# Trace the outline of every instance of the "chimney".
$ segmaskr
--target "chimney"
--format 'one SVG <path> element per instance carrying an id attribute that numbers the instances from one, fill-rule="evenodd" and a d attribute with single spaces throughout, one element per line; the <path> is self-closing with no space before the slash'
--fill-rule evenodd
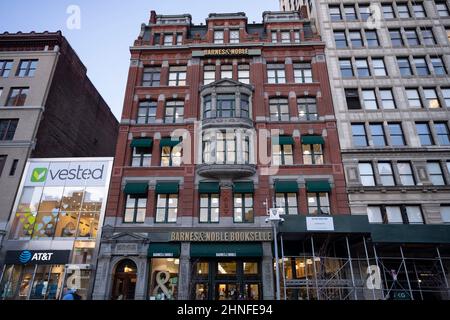
<path id="1" fill-rule="evenodd" d="M 300 17 L 304 19 L 307 19 L 308 17 L 308 13 L 307 6 L 305 5 L 301 5 L 300 8 Z"/>
<path id="2" fill-rule="evenodd" d="M 150 14 L 150 24 L 156 24 L 156 13 L 153 9 Z"/>

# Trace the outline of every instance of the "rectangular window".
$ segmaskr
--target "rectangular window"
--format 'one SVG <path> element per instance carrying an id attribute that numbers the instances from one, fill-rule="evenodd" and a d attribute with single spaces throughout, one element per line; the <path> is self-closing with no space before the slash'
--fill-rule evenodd
<path id="1" fill-rule="evenodd" d="M 298 215 L 297 194 L 295 193 L 276 193 L 275 198 L 275 203 L 277 208 L 280 208 L 284 209 L 284 214 L 291 215 Z"/>
<path id="2" fill-rule="evenodd" d="M 11 88 L 9 95 L 7 99 L 6 106 L 24 106 L 29 92 L 29 88 L 23 87 L 25 88 Z"/>
<path id="3" fill-rule="evenodd" d="M 422 213 L 421 208 L 420 206 L 405 206 L 406 216 L 409 224 L 423 224 L 424 222 Z"/>
<path id="4" fill-rule="evenodd" d="M 19 161 L 18 159 L 14 159 L 10 169 L 9 176 L 14 176 L 16 172 Z"/>
<path id="5" fill-rule="evenodd" d="M 364 109 L 369 110 L 374 110 L 378 109 L 378 105 L 376 97 L 375 90 L 373 89 L 365 89 L 367 90 L 362 90 L 362 97 L 364 108 Z"/>
<path id="6" fill-rule="evenodd" d="M 349 110 L 356 109 L 361 109 L 361 103 L 359 98 L 359 94 L 357 89 L 345 89 L 345 95 L 347 106 L 347 107 Z"/>
<path id="7" fill-rule="evenodd" d="M 444 2 L 437 2 L 436 5 L 436 9 L 439 17 L 449 17 L 450 15 L 448 7 L 446 3 Z"/>
<path id="8" fill-rule="evenodd" d="M 383 58 L 372 58 L 372 64 L 375 76 L 387 76 L 387 74 Z"/>
<path id="9" fill-rule="evenodd" d="M 290 32 L 288 31 L 282 31 L 281 34 L 281 43 L 290 43 L 291 41 Z"/>
<path id="10" fill-rule="evenodd" d="M 221 65 L 221 79 L 233 79 L 233 66 L 231 65 Z"/>
<path id="11" fill-rule="evenodd" d="M 360 176 L 360 180 L 362 185 L 365 186 L 375 186 L 375 180 L 374 175 L 373 168 L 371 163 L 359 163 L 358 165 Z"/>
<path id="12" fill-rule="evenodd" d="M 378 170 L 380 178 L 381 185 L 386 186 L 395 186 L 395 182 L 393 174 L 392 167 L 391 163 L 387 162 L 379 162 L 378 165 Z"/>
<path id="13" fill-rule="evenodd" d="M 347 48 L 348 46 L 347 40 L 346 36 L 345 31 L 336 31 L 335 30 L 334 35 L 336 46 L 336 48 Z"/>
<path id="14" fill-rule="evenodd" d="M 282 84 L 286 83 L 285 69 L 284 64 L 269 64 L 267 65 L 268 83 L 271 84 Z"/>
<path id="15" fill-rule="evenodd" d="M 156 87 L 160 86 L 160 75 L 161 69 L 152 67 L 150 68 L 144 68 L 143 73 L 143 75 L 142 86 L 151 87 Z"/>
<path id="16" fill-rule="evenodd" d="M 165 114 L 165 123 L 183 123 L 184 119 L 184 102 L 182 101 L 170 101 L 166 103 Z"/>
<path id="17" fill-rule="evenodd" d="M 426 106 L 426 107 L 431 108 L 441 108 L 439 100 L 437 96 L 437 93 L 435 88 L 425 88 L 423 89 Z"/>
<path id="18" fill-rule="evenodd" d="M 219 132 L 216 136 L 216 163 L 221 164 L 235 164 L 237 160 L 236 153 L 237 147 L 236 134 L 232 132 L 230 133 L 225 133 Z M 215 149 L 212 146 L 211 150 Z"/>
<path id="19" fill-rule="evenodd" d="M 181 34 L 177 34 L 176 43 L 176 45 L 182 45 L 183 43 L 183 35 Z"/>
<path id="20" fill-rule="evenodd" d="M 186 84 L 186 77 L 187 67 L 185 66 L 179 66 L 177 67 L 170 67 L 169 70 L 169 86 L 185 86 Z"/>
<path id="21" fill-rule="evenodd" d="M 419 44 L 419 40 L 416 29 L 405 29 L 404 32 L 409 46 L 418 46 Z"/>
<path id="22" fill-rule="evenodd" d="M 425 76 L 430 75 L 430 72 L 427 65 L 426 59 L 423 57 L 414 57 L 413 60 L 415 65 L 416 73 L 417 75 L 421 76 Z"/>
<path id="23" fill-rule="evenodd" d="M 219 223 L 219 211 L 220 207 L 219 202 L 219 194 L 200 194 L 200 214 L 199 221 L 202 223 Z"/>
<path id="24" fill-rule="evenodd" d="M 448 108 L 450 108 L 450 88 L 441 88 L 441 92 L 445 103 L 445 106 Z"/>
<path id="25" fill-rule="evenodd" d="M 253 204 L 253 194 L 249 193 L 234 193 L 234 223 L 251 223 L 254 221 Z"/>
<path id="26" fill-rule="evenodd" d="M 5 78 L 7 78 L 8 77 L 13 66 L 13 60 L 0 60 L 0 77 Z"/>
<path id="27" fill-rule="evenodd" d="M 0 178 L 1 176 L 6 162 L 7 156 L 5 155 L 0 155 Z"/>
<path id="28" fill-rule="evenodd" d="M 397 3 L 398 17 L 401 18 L 410 18 L 411 16 L 409 11 L 408 4 L 406 3 Z"/>
<path id="29" fill-rule="evenodd" d="M 213 65 L 206 65 L 208 66 L 204 66 L 204 85 L 207 85 L 215 81 L 215 76 L 216 78 L 215 72 L 215 68 L 217 68 Z"/>
<path id="30" fill-rule="evenodd" d="M 238 66 L 238 81 L 245 84 L 250 84 L 250 66 L 247 64 L 241 64 L 239 65 Z"/>
<path id="31" fill-rule="evenodd" d="M 147 202 L 147 197 L 143 195 L 127 195 L 125 212 L 124 221 L 126 223 L 144 223 L 145 221 Z"/>
<path id="32" fill-rule="evenodd" d="M 406 76 L 410 76 L 412 75 L 412 71 L 409 59 L 408 57 L 397 57 L 397 61 L 401 76 L 405 77 Z"/>
<path id="33" fill-rule="evenodd" d="M 367 5 L 359 4 L 359 10 L 360 16 L 362 21 L 367 21 L 371 14 L 369 5 Z"/>
<path id="34" fill-rule="evenodd" d="M 384 132 L 383 125 L 381 124 L 369 124 L 370 128 L 372 137 L 373 145 L 377 147 L 382 147 L 386 146 L 386 142 Z"/>
<path id="35" fill-rule="evenodd" d="M 177 223 L 178 201 L 178 194 L 157 194 L 157 204 L 155 222 L 158 223 Z"/>
<path id="36" fill-rule="evenodd" d="M 164 34 L 164 41 L 163 45 L 166 46 L 172 46 L 173 44 L 173 35 L 166 34 L 165 36 Z"/>
<path id="37" fill-rule="evenodd" d="M 405 141 L 402 129 L 401 123 L 389 123 L 388 126 L 390 134 L 391 142 L 392 146 L 405 146 Z"/>
<path id="38" fill-rule="evenodd" d="M 156 121 L 157 102 L 155 101 L 143 101 L 139 103 L 138 117 L 137 122 L 139 124 L 148 124 L 155 123 Z"/>
<path id="39" fill-rule="evenodd" d="M 288 99 L 270 99 L 269 105 L 270 111 L 270 117 L 271 121 L 289 121 L 290 117 L 289 114 L 289 110 Z"/>
<path id="40" fill-rule="evenodd" d="M 349 4 L 347 7 L 347 4 L 344 8 L 345 17 L 347 21 L 353 21 L 357 19 L 355 7 L 352 5 L 350 6 Z"/>
<path id="41" fill-rule="evenodd" d="M 9 141 L 13 140 L 17 126 L 18 126 L 18 119 L 0 119 L 0 141 Z"/>
<path id="42" fill-rule="evenodd" d="M 359 48 L 363 47 L 362 37 L 361 36 L 361 32 L 359 31 L 349 31 L 349 35 L 350 41 L 352 45 L 353 48 Z"/>
<path id="43" fill-rule="evenodd" d="M 311 145 L 303 144 L 302 147 L 303 159 L 303 163 L 308 165 L 315 164 L 319 164 L 319 165 L 324 163 L 322 146 L 321 144 L 317 144 Z"/>
<path id="44" fill-rule="evenodd" d="M 424 7 L 422 3 L 417 3 L 413 2 L 412 4 L 414 15 L 417 18 L 421 18 L 426 17 L 426 13 Z"/>
<path id="45" fill-rule="evenodd" d="M 404 186 L 413 186 L 415 185 L 415 181 L 411 165 L 409 162 L 398 162 L 397 165 L 398 170 L 401 184 Z"/>
<path id="46" fill-rule="evenodd" d="M 355 59 L 356 68 L 358 77 L 368 77 L 371 75 L 370 72 L 368 64 L 367 59 Z"/>
<path id="47" fill-rule="evenodd" d="M 230 43 L 232 44 L 236 44 L 240 42 L 240 37 L 239 30 L 230 30 Z"/>
<path id="48" fill-rule="evenodd" d="M 223 44 L 224 42 L 224 31 L 214 31 L 214 43 L 217 44 Z"/>
<path id="49" fill-rule="evenodd" d="M 329 6 L 330 16 L 331 21 L 341 21 L 342 19 L 341 11 L 339 6 Z"/>
<path id="50" fill-rule="evenodd" d="M 275 165 L 293 165 L 293 146 L 291 145 L 285 145 L 273 144 L 272 147 L 272 164 Z"/>
<path id="51" fill-rule="evenodd" d="M 421 31 L 423 40 L 423 44 L 431 46 L 436 44 L 436 42 L 432 29 L 429 29 L 421 28 Z"/>
<path id="52" fill-rule="evenodd" d="M 420 97 L 418 89 L 406 89 L 406 93 L 409 107 L 412 108 L 422 108 L 423 106 Z"/>
<path id="53" fill-rule="evenodd" d="M 394 12 L 393 8 L 391 4 L 382 4 L 382 10 L 384 19 L 391 19 L 395 18 L 394 13 Z"/>
<path id="54" fill-rule="evenodd" d="M 380 89 L 379 91 L 381 99 L 381 105 L 383 109 L 395 109 L 396 107 L 395 100 L 391 89 Z"/>
<path id="55" fill-rule="evenodd" d="M 401 211 L 401 208 L 398 206 L 387 206 L 385 207 L 386 213 L 386 219 L 388 224 L 403 224 L 403 219 Z"/>
<path id="56" fill-rule="evenodd" d="M 301 41 L 300 35 L 300 31 L 294 31 L 294 42 L 296 43 L 300 43 Z"/>
<path id="57" fill-rule="evenodd" d="M 295 83 L 311 83 L 313 82 L 311 65 L 309 64 L 294 64 L 294 79 Z"/>
<path id="58" fill-rule="evenodd" d="M 416 123 L 416 129 L 422 146 L 429 146 L 434 145 L 434 143 L 430 130 L 428 123 Z"/>
<path id="59" fill-rule="evenodd" d="M 450 137 L 449 130 L 447 125 L 448 124 L 444 122 L 438 123 L 440 122 L 435 122 L 434 125 L 435 130 L 437 137 L 437 138 L 439 145 L 443 146 L 445 145 L 446 146 L 450 145 Z"/>
<path id="60" fill-rule="evenodd" d="M 277 31 L 272 31 L 271 34 L 271 42 L 273 43 L 277 43 L 278 41 Z"/>
<path id="61" fill-rule="evenodd" d="M 368 47 L 372 48 L 377 47 L 379 46 L 379 42 L 377 32 L 374 30 L 365 30 L 367 45 Z"/>
<path id="62" fill-rule="evenodd" d="M 178 167 L 181 165 L 182 153 L 182 148 L 181 144 L 179 144 L 175 146 L 165 146 L 161 148 L 161 167 Z"/>
<path id="63" fill-rule="evenodd" d="M 441 205 L 440 210 L 442 221 L 444 223 L 450 223 L 450 205 Z"/>
<path id="64" fill-rule="evenodd" d="M 368 144 L 365 127 L 364 124 L 352 124 L 352 131 L 353 145 L 356 147 L 364 147 L 368 146 Z"/>
<path id="65" fill-rule="evenodd" d="M 427 167 L 429 178 L 432 184 L 436 186 L 440 186 L 445 185 L 445 183 L 442 170 L 439 162 L 427 162 Z"/>
<path id="66" fill-rule="evenodd" d="M 132 166 L 135 167 L 151 167 L 152 150 L 151 148 L 143 147 L 135 147 L 133 148 L 132 161 Z"/>
<path id="67" fill-rule="evenodd" d="M 351 59 L 339 59 L 339 63 L 340 67 L 341 75 L 343 78 L 350 78 L 354 76 Z"/>
<path id="68" fill-rule="evenodd" d="M 400 47 L 404 45 L 400 30 L 398 29 L 394 29 L 396 30 L 389 30 L 390 37 L 391 39 L 391 43 L 393 47 Z"/>
<path id="69" fill-rule="evenodd" d="M 308 209 L 308 214 L 313 215 L 330 215 L 331 211 L 330 212 L 330 207 L 328 193 L 307 193 Z"/>
<path id="70" fill-rule="evenodd" d="M 37 68 L 38 60 L 21 60 L 19 66 L 18 70 L 17 68 L 16 76 L 21 77 L 33 77 Z"/>
<path id="71" fill-rule="evenodd" d="M 236 99 L 234 94 L 230 94 L 226 95 L 225 94 L 221 94 L 217 96 L 217 105 L 216 107 L 217 117 L 230 118 L 235 117 L 235 109 Z"/>
<path id="72" fill-rule="evenodd" d="M 299 120 L 318 120 L 318 115 L 317 110 L 316 99 L 314 98 L 299 98 L 301 99 L 297 99 L 298 111 L 299 116 Z"/>
<path id="73" fill-rule="evenodd" d="M 430 59 L 432 64 L 435 75 L 445 75 L 447 74 L 445 66 L 443 61 L 441 57 L 431 57 Z"/>
<path id="74" fill-rule="evenodd" d="M 381 208 L 377 206 L 368 206 L 367 208 L 367 212 L 369 223 L 377 223 L 382 224 L 383 222 L 383 216 L 382 218 Z"/>

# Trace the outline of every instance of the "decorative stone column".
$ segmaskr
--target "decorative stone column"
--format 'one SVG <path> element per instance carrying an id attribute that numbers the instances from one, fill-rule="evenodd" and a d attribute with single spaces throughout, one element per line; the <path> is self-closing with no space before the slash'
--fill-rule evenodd
<path id="1" fill-rule="evenodd" d="M 148 262 L 149 260 L 146 253 L 141 253 L 137 259 L 137 268 L 138 266 L 137 280 L 135 292 L 135 300 L 145 300 L 147 295 L 146 294 L 147 289 L 148 285 L 148 279 L 149 267 Z M 142 246 L 145 247 L 147 246 Z"/>
<path id="2" fill-rule="evenodd" d="M 178 296 L 177 300 L 188 300 L 190 293 L 189 291 L 191 279 L 190 275 L 191 275 L 190 251 L 190 243 L 181 243 L 181 250 L 179 268 Z"/>
<path id="3" fill-rule="evenodd" d="M 264 300 L 271 300 L 275 299 L 274 284 L 274 275 L 273 268 L 274 270 L 273 263 L 274 263 L 272 253 L 272 245 L 270 242 L 262 243 L 263 249 L 263 257 L 261 269 L 262 269 L 262 284 L 263 296 Z M 280 277 L 280 281 L 282 280 Z"/>

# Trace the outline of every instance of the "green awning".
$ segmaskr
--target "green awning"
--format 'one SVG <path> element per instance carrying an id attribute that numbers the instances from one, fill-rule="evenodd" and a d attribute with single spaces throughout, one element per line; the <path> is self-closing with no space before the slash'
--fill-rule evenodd
<path id="1" fill-rule="evenodd" d="M 325 144 L 324 138 L 322 136 L 314 135 L 316 136 L 313 135 L 309 136 L 302 136 L 301 140 L 302 144 L 309 145 L 317 144 L 321 144 L 321 145 Z"/>
<path id="2" fill-rule="evenodd" d="M 306 188 L 308 192 L 330 192 L 331 190 L 331 186 L 329 182 L 327 181 L 309 181 L 307 182 L 306 183 Z"/>
<path id="3" fill-rule="evenodd" d="M 180 255 L 181 250 L 180 245 L 179 243 L 150 243 L 148 251 L 148 257 L 179 257 Z"/>
<path id="4" fill-rule="evenodd" d="M 220 186 L 218 182 L 200 182 L 199 187 L 199 193 L 220 193 Z"/>
<path id="5" fill-rule="evenodd" d="M 181 139 L 179 138 L 171 139 L 173 138 L 164 138 L 160 140 L 160 148 L 168 146 L 169 147 L 173 147 L 181 143 Z"/>
<path id="6" fill-rule="evenodd" d="M 275 192 L 284 193 L 294 193 L 298 192 L 298 185 L 296 181 L 276 181 L 274 185 L 275 191 Z"/>
<path id="7" fill-rule="evenodd" d="M 178 182 L 162 182 L 156 184 L 156 191 L 155 189 L 156 194 L 175 194 L 179 192 L 179 186 Z"/>
<path id="8" fill-rule="evenodd" d="M 263 256 L 263 252 L 262 247 L 260 243 L 209 243 L 207 244 L 191 243 L 190 248 L 190 256 L 198 258 L 199 257 L 259 257 Z"/>
<path id="9" fill-rule="evenodd" d="M 147 194 L 148 190 L 148 183 L 127 183 L 125 187 L 124 192 L 126 194 Z"/>
<path id="10" fill-rule="evenodd" d="M 275 145 L 294 145 L 295 143 L 294 138 L 291 136 L 274 136 L 276 137 L 272 137 L 272 144 Z"/>
<path id="11" fill-rule="evenodd" d="M 233 191 L 235 193 L 254 193 L 254 187 L 253 182 L 236 182 L 235 184 L 234 182 Z"/>
<path id="12" fill-rule="evenodd" d="M 151 138 L 145 139 L 133 139 L 131 143 L 131 147 L 134 148 L 151 148 L 153 144 L 153 140 Z"/>

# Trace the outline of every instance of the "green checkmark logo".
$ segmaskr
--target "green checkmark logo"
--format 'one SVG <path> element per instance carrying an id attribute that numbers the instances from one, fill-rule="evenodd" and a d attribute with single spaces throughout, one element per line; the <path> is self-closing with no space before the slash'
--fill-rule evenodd
<path id="1" fill-rule="evenodd" d="M 41 183 L 46 181 L 48 170 L 47 168 L 35 168 L 32 173 L 31 178 L 31 182 L 37 183 Z"/>

